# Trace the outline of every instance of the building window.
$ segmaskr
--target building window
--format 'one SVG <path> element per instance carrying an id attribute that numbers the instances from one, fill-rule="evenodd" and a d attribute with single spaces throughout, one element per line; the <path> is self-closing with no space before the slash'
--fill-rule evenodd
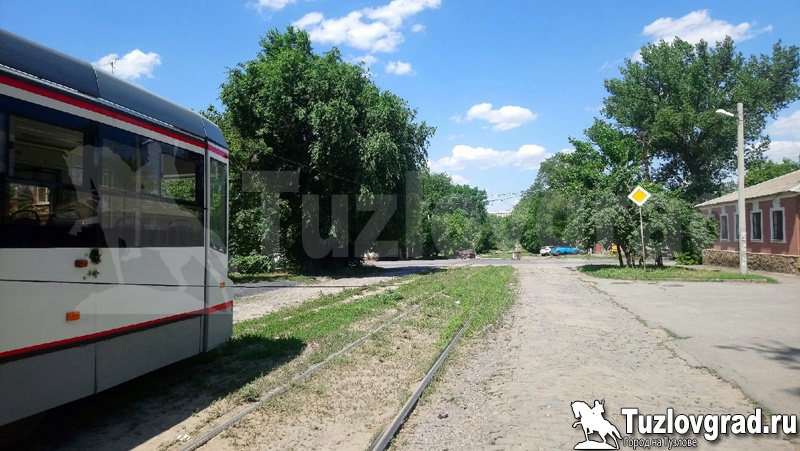
<path id="1" fill-rule="evenodd" d="M 756 241 L 762 241 L 762 214 L 760 210 L 751 212 L 751 240 Z"/>
<path id="2" fill-rule="evenodd" d="M 739 214 L 735 212 L 734 219 L 734 241 L 739 241 L 739 232 L 740 234 L 739 227 Z"/>
<path id="3" fill-rule="evenodd" d="M 778 208 L 776 209 L 771 209 L 771 241 L 776 242 L 785 242 L 785 231 L 784 208 Z"/>
<path id="4" fill-rule="evenodd" d="M 729 235 L 728 214 L 721 214 L 719 219 L 720 229 L 720 240 L 729 241 Z"/>

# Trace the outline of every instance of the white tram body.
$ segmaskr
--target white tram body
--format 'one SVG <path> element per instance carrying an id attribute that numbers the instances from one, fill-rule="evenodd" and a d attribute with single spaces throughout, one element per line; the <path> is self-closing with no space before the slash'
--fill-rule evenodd
<path id="1" fill-rule="evenodd" d="M 0 426 L 106 389 L 169 364 L 213 348 L 229 338 L 232 332 L 232 284 L 227 277 L 228 151 L 220 129 L 200 115 L 82 62 L 0 29 Z"/>

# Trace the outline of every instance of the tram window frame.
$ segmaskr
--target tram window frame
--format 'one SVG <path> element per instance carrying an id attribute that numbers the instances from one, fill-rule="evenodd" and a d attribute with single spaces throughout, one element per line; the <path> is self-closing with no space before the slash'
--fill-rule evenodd
<path id="1" fill-rule="evenodd" d="M 204 154 L 64 112 L 0 95 L 3 101 L 3 109 L 0 113 L 0 222 L 0 248 L 149 247 L 203 247 L 205 230 L 204 207 Z M 25 170 L 15 175 L 13 123 L 14 116 L 82 134 L 82 164 L 63 168 L 59 165 L 50 174 L 46 167 L 38 168 L 31 162 Z M 134 148 L 145 146 L 152 155 L 150 170 L 140 173 L 136 183 L 123 182 L 119 184 L 107 183 L 105 172 L 110 164 L 103 159 L 109 155 L 103 143 L 114 138 L 133 144 Z M 12 188 L 14 184 L 31 186 L 33 196 L 48 200 L 49 213 L 40 218 L 40 227 L 8 227 Z M 175 199 L 161 193 L 164 154 L 185 159 L 189 163 L 182 163 L 185 175 L 192 171 L 194 177 L 194 199 L 183 198 Z M 124 203 L 123 211 L 117 221 L 124 220 L 119 231 L 115 229 L 116 223 L 111 223 L 113 202 Z M 143 209 L 150 208 L 160 218 L 145 229 Z M 55 218 L 56 209 L 74 204 L 75 206 L 67 217 Z M 91 218 L 81 217 L 77 207 L 85 208 L 87 204 L 94 210 Z M 80 224 L 81 236 L 77 238 L 70 232 L 75 224 Z M 122 236 L 124 227 L 132 227 L 137 230 L 127 236 Z"/>
<path id="2" fill-rule="evenodd" d="M 229 195 L 228 190 L 228 165 L 224 162 L 210 158 L 209 171 L 210 171 L 209 220 L 210 241 L 209 242 L 211 248 L 226 255 L 228 251 L 228 199 Z M 220 196 L 217 200 L 214 196 Z"/>
<path id="3" fill-rule="evenodd" d="M 91 121 L 62 112 L 4 97 L 2 146 L 3 150 L 2 194 L 0 198 L 0 221 L 3 225 L 0 235 L 0 248 L 12 248 L 95 247 L 104 245 L 95 220 L 98 215 L 90 187 L 92 176 L 91 166 L 96 130 Z M 18 215 L 20 201 L 29 203 L 30 215 Z M 16 154 L 25 149 L 25 160 Z M 63 165 L 59 163 L 59 157 L 64 159 Z M 16 206 L 12 212 L 12 202 Z"/>
<path id="4" fill-rule="evenodd" d="M 102 126 L 100 135 L 101 139 L 100 160 L 105 197 L 101 214 L 104 227 L 112 236 L 109 245 L 113 247 L 202 247 L 204 242 L 203 198 L 201 194 L 203 187 L 203 155 L 165 142 L 108 126 Z M 165 157 L 167 155 L 191 166 L 193 180 L 193 200 L 170 197 L 164 190 Z M 158 177 L 151 181 L 152 190 L 143 182 L 145 173 L 141 170 L 151 163 Z M 129 180 L 133 173 L 134 183 L 114 184 L 115 179 Z M 134 205 L 131 211 L 120 211 L 120 205 Z M 116 168 L 110 168 L 115 154 L 123 164 L 115 163 Z M 123 177 L 116 177 L 117 171 L 124 171 Z"/>

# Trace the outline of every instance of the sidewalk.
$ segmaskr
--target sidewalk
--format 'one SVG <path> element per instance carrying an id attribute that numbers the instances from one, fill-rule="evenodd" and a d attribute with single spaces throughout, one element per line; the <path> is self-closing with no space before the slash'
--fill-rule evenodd
<path id="1" fill-rule="evenodd" d="M 590 405 L 596 400 L 605 400 L 604 418 L 616 426 L 623 437 L 628 436 L 620 409 L 633 406 L 643 413 L 663 414 L 672 407 L 676 414 L 753 413 L 754 407 L 739 389 L 702 369 L 691 366 L 663 344 L 672 340 L 662 329 L 649 327 L 576 272 L 561 268 L 518 267 L 520 295 L 503 328 L 490 334 L 486 341 L 450 365 L 433 393 L 421 404 L 396 441 L 398 449 L 571 449 L 585 438 L 582 429 L 571 427 L 576 420 L 570 406 L 573 401 L 583 401 Z M 791 450 L 797 448 L 787 441 L 768 436 L 721 436 L 716 446 L 698 436 L 700 449 L 764 449 Z M 596 433 L 589 438 L 598 441 Z"/>

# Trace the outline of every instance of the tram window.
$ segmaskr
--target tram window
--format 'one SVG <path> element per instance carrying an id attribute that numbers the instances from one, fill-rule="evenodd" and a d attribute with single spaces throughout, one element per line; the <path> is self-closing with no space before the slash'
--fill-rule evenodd
<path id="1" fill-rule="evenodd" d="M 7 133 L 7 121 L 8 115 L 0 111 L 0 176 L 4 175 L 7 171 L 6 162 L 7 164 L 7 150 L 8 146 Z"/>
<path id="2" fill-rule="evenodd" d="M 10 157 L 10 175 L 16 177 L 48 183 L 58 183 L 83 186 L 84 137 L 82 132 L 72 130 L 22 117 L 12 117 L 11 133 L 13 138 L 13 146 Z"/>
<path id="3" fill-rule="evenodd" d="M 210 226 L 211 232 L 210 244 L 212 248 L 224 253 L 227 253 L 227 169 L 225 164 L 212 159 L 210 168 L 211 184 Z"/>
<path id="4" fill-rule="evenodd" d="M 160 195 L 160 186 L 159 181 L 161 174 L 161 143 L 119 130 L 112 130 L 104 140 L 101 155 L 103 171 L 102 182 L 103 186 L 130 192 L 154 195 Z"/>
<path id="5" fill-rule="evenodd" d="M 6 148 L 8 161 L 1 193 L 3 214 L 0 220 L 4 225 L 0 234 L 0 247 L 51 247 L 96 246 L 100 242 L 96 224 L 97 210 L 97 193 L 91 189 L 90 177 L 86 177 L 84 165 L 93 148 L 85 146 L 84 132 L 21 116 L 9 115 Z M 60 120 L 59 115 L 53 115 L 53 120 Z"/>
<path id="6" fill-rule="evenodd" d="M 202 156 L 168 144 L 118 129 L 102 128 L 103 144 L 101 154 L 103 189 L 101 194 L 102 224 L 110 247 L 154 247 L 203 246 L 202 198 L 198 194 L 202 187 Z"/>
<path id="7" fill-rule="evenodd" d="M 198 198 L 198 179 L 199 169 L 202 164 L 202 157 L 199 155 L 192 155 L 185 150 L 174 148 L 174 153 L 163 152 L 162 157 L 162 164 L 163 172 L 161 182 L 161 191 L 163 197 L 191 203 L 199 205 Z"/>

